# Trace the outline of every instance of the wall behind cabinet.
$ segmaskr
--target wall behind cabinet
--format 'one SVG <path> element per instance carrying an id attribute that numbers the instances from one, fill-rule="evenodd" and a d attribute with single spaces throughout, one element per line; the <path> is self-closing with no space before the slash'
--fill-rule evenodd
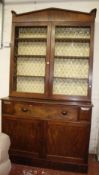
<path id="1" fill-rule="evenodd" d="M 4 9 L 4 19 L 3 38 L 3 46 L 1 50 L 0 48 L 0 98 L 5 97 L 9 95 L 9 82 L 10 62 L 10 48 L 11 28 L 11 23 L 12 19 L 11 10 L 15 10 L 18 13 L 26 12 L 41 9 L 51 7 L 63 8 L 73 10 L 88 12 L 92 9 L 95 8 L 97 8 L 97 13 L 95 25 L 95 33 L 94 52 L 94 57 L 93 76 L 93 83 L 92 100 L 94 107 L 93 106 L 92 123 L 91 132 L 90 147 L 89 152 L 92 153 L 96 153 L 96 149 L 98 137 L 99 121 L 99 31 L 99 1 L 97 0 L 76 0 L 66 1 L 66 0 L 59 2 L 59 0 L 54 1 L 54 0 L 49 3 L 50 2 L 41 1 L 39 4 L 38 2 L 32 3 L 34 2 L 27 3 L 21 4 L 23 3 L 9 3 L 5 4 Z M 0 123 L 1 125 L 1 121 L 0 119 Z M 0 108 L 1 110 L 1 106 Z M 0 125 L 1 126 L 0 129 L 2 126 Z"/>

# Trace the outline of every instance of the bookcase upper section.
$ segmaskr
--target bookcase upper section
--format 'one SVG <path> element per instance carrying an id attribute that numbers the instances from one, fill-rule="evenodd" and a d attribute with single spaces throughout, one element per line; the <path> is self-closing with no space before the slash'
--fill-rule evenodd
<path id="1" fill-rule="evenodd" d="M 10 91 L 10 96 L 26 97 L 39 98 L 49 99 L 78 100 L 84 100 L 90 101 L 91 97 L 92 77 L 93 54 L 94 28 L 94 24 L 96 12 L 96 9 L 94 9 L 89 13 L 65 10 L 61 9 L 53 8 L 46 9 L 22 14 L 17 14 L 14 12 L 12 12 L 13 16 L 12 21 L 12 39 L 11 56 Z"/>

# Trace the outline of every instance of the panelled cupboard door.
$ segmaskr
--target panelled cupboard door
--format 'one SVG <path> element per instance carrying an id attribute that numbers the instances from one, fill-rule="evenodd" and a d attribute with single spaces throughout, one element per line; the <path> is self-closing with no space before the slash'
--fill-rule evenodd
<path id="1" fill-rule="evenodd" d="M 13 45 L 11 56 L 13 58 L 11 64 L 14 66 L 11 66 L 11 95 L 22 96 L 29 96 L 29 94 L 31 98 L 31 94 L 35 97 L 43 97 L 48 94 L 48 86 L 49 66 L 49 59 L 50 39 L 50 27 L 47 23 L 43 24 L 39 23 L 30 23 L 27 25 L 23 24 L 25 23 L 18 24 L 18 23 L 13 26 L 13 36 L 12 47 Z"/>
<path id="2" fill-rule="evenodd" d="M 46 139 L 47 137 L 47 159 L 50 160 L 58 162 L 58 161 L 61 162 L 80 163 L 84 163 L 87 161 L 88 147 L 89 138 L 90 124 L 86 122 L 87 123 L 74 123 L 55 121 L 48 121 L 47 126 L 48 127 L 47 134 Z M 85 157 L 86 154 L 86 159 Z"/>
<path id="3" fill-rule="evenodd" d="M 6 116 L 6 117 L 3 118 L 3 131 L 9 135 L 11 139 L 11 150 L 12 152 L 15 151 L 19 154 L 21 150 L 21 155 L 18 156 L 24 156 L 28 154 L 31 156 L 29 157 L 39 157 L 39 145 L 40 137 L 39 132 L 40 134 L 40 127 L 39 129 L 40 123 L 40 121 L 38 120 L 33 120 L 33 121 L 26 119 L 18 119 L 14 117 L 11 118 Z"/>
<path id="4" fill-rule="evenodd" d="M 87 23 L 88 24 L 74 23 L 68 24 L 55 23 L 57 24 L 53 24 L 52 28 L 53 32 L 53 36 L 52 41 L 54 48 L 51 53 L 51 59 L 52 59 L 51 63 L 52 71 L 51 73 L 52 85 L 51 89 L 53 98 L 67 98 L 71 96 L 72 96 L 72 100 L 76 95 L 76 98 L 88 98 L 90 95 L 90 90 L 91 80 L 89 83 L 89 77 L 91 73 L 91 65 L 92 59 L 90 54 L 91 44 L 92 43 L 91 36 L 92 34 L 91 25 Z"/>

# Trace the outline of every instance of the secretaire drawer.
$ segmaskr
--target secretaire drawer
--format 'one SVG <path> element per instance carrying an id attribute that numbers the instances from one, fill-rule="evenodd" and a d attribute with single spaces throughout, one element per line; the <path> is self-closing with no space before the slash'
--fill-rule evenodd
<path id="1" fill-rule="evenodd" d="M 77 107 L 61 105 L 49 104 L 30 104 L 20 103 L 16 103 L 15 106 L 15 114 L 20 115 L 29 115 L 29 116 L 42 118 L 49 119 L 58 119 L 73 120 L 77 120 L 78 118 L 78 109 Z"/>
<path id="2" fill-rule="evenodd" d="M 36 117 L 46 119 L 60 119 L 64 120 L 63 119 L 67 121 L 68 120 L 76 121 L 78 120 L 78 116 L 79 110 L 77 106 L 73 106 L 57 104 L 53 104 L 37 103 L 33 103 L 19 102 L 5 101 L 2 103 L 3 109 L 3 113 L 12 115 L 15 116 L 13 115 L 21 116 Z"/>

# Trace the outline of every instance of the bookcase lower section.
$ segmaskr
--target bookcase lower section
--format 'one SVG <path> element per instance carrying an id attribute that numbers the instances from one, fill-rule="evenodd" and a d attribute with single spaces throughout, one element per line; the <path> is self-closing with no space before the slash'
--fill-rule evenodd
<path id="1" fill-rule="evenodd" d="M 62 102 L 57 103 L 54 101 L 34 101 L 16 98 L 2 99 L 2 126 L 3 132 L 7 133 L 10 136 L 11 140 L 10 156 L 13 162 L 31 165 L 34 166 L 44 167 L 56 169 L 75 171 L 87 172 L 88 166 L 88 152 L 90 132 L 91 120 L 91 104 L 79 103 L 69 103 L 71 102 L 66 103 Z"/>

